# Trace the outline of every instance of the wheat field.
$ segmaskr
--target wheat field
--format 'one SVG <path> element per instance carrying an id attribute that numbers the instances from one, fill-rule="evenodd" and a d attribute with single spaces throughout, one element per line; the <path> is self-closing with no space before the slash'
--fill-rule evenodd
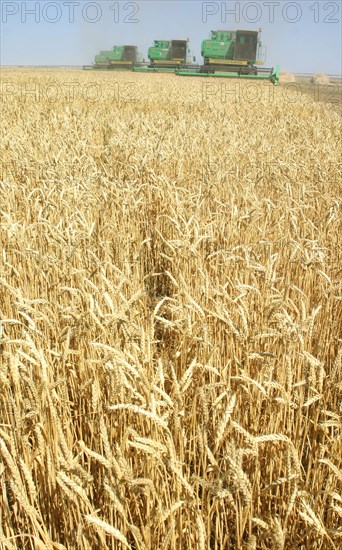
<path id="1" fill-rule="evenodd" d="M 4 69 L 2 80 L 0 314 L 0 547 L 6 549 L 215 549 L 341 549 L 341 337 L 341 116 L 337 108 L 269 84 L 155 75 Z"/>

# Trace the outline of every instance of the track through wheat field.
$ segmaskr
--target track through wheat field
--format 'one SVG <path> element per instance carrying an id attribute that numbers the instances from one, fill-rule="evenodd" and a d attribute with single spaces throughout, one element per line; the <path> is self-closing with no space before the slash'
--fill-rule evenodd
<path id="1" fill-rule="evenodd" d="M 341 542 L 341 223 L 341 118 L 337 108 L 270 84 L 124 73 L 3 70 L 2 81 L 0 293 L 0 547 L 6 549 L 214 549 L 339 549 Z"/>

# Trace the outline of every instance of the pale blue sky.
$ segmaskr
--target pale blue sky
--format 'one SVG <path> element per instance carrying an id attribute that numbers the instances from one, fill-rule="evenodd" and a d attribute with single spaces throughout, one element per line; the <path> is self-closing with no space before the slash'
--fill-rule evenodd
<path id="1" fill-rule="evenodd" d="M 98 0 L 93 2 L 89 0 L 43 0 L 39 1 L 1 0 L 1 65 L 76 65 L 91 64 L 100 49 L 110 49 L 115 44 L 136 44 L 143 57 L 147 58 L 147 50 L 155 39 L 189 38 L 194 55 L 201 61 L 200 46 L 202 39 L 207 38 L 211 29 L 263 29 L 262 39 L 267 48 L 266 66 L 273 66 L 278 63 L 282 70 L 293 72 L 323 72 L 331 74 L 341 74 L 342 28 L 341 18 L 342 10 L 342 1 L 308 0 L 289 1 L 285 0 L 229 0 L 225 1 L 171 0 Z"/>

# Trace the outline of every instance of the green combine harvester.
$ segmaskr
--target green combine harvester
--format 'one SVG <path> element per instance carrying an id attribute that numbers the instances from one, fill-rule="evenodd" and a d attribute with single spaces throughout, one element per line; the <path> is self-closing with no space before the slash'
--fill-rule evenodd
<path id="1" fill-rule="evenodd" d="M 137 72 L 176 72 L 181 67 L 187 67 L 188 40 L 155 40 L 153 46 L 148 49 L 149 64 L 138 64 L 134 66 L 133 70 Z"/>
<path id="2" fill-rule="evenodd" d="M 83 69 L 108 70 L 128 70 L 138 72 L 172 72 L 179 76 L 219 77 L 230 78 L 247 78 L 271 81 L 276 86 L 279 82 L 279 66 L 272 68 L 263 68 L 265 51 L 260 38 L 261 28 L 259 31 L 239 30 L 220 30 L 212 31 L 209 39 L 202 41 L 201 52 L 203 59 L 203 65 L 195 64 L 195 58 L 190 59 L 189 40 L 155 40 L 153 45 L 148 50 L 149 63 L 138 61 L 138 50 L 136 46 L 127 45 L 121 46 L 115 46 L 109 51 L 101 51 L 95 58 L 95 63 L 91 66 L 84 66 Z"/>
<path id="3" fill-rule="evenodd" d="M 262 59 L 264 52 L 260 38 L 261 29 L 257 31 L 239 30 L 235 31 L 223 30 L 211 31 L 210 39 L 203 41 L 201 47 L 201 54 L 204 60 L 203 66 L 180 67 L 177 73 L 180 76 L 204 76 L 234 78 L 248 78 L 269 80 L 275 84 L 279 83 L 279 66 L 270 69 L 261 67 L 264 62 Z"/>
<path id="4" fill-rule="evenodd" d="M 98 70 L 132 70 L 134 65 L 138 60 L 138 50 L 136 46 L 128 45 L 121 46 L 115 46 L 109 51 L 102 51 L 97 55 L 95 57 L 95 61 L 94 65 L 90 66 L 86 66 L 82 67 L 86 70 L 88 69 L 91 70 L 93 69 Z"/>

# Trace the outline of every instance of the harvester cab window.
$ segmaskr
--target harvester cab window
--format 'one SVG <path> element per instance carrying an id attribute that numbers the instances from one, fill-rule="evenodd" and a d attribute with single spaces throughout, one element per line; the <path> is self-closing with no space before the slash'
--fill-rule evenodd
<path id="1" fill-rule="evenodd" d="M 245 37 L 244 36 L 240 36 L 239 38 L 240 44 L 244 44 L 245 42 Z"/>

